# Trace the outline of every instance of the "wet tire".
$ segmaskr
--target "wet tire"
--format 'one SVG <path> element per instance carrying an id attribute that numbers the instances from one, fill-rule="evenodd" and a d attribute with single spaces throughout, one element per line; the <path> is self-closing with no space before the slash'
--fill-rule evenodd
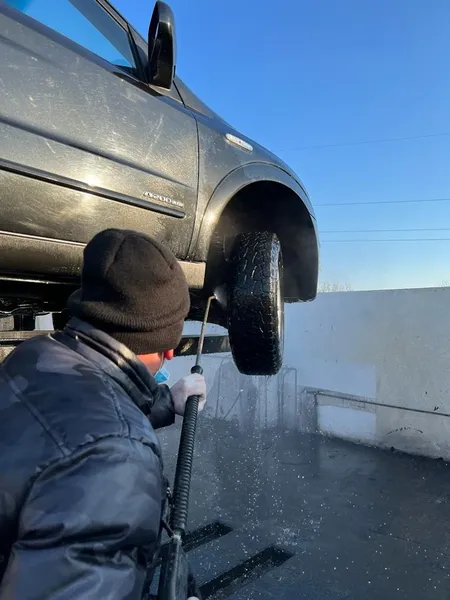
<path id="1" fill-rule="evenodd" d="M 283 267 L 280 243 L 276 235 L 268 232 L 254 232 L 237 235 L 230 257 L 230 268 L 228 286 L 228 328 L 230 343 L 235 363 L 241 373 L 249 375 L 275 375 L 280 369 L 283 359 L 284 331 Z"/>

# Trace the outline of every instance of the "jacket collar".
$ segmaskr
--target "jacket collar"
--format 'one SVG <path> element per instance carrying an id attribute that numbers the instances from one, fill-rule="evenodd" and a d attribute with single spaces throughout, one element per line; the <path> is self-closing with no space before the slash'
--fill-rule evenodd
<path id="1" fill-rule="evenodd" d="M 139 408 L 147 415 L 149 414 L 155 398 L 158 392 L 158 385 L 148 369 L 128 347 L 117 341 L 106 333 L 75 317 L 70 319 L 64 331 L 53 334 L 54 339 L 66 343 L 61 337 L 66 336 L 71 339 L 70 347 L 93 363 L 121 386 Z"/>

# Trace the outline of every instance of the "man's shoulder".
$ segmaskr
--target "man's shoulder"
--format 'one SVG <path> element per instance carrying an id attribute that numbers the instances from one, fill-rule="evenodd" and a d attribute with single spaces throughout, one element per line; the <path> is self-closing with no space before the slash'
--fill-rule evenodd
<path id="1" fill-rule="evenodd" d="M 75 381 L 82 376 L 91 375 L 95 376 L 99 369 L 80 354 L 76 352 L 66 345 L 58 341 L 51 335 L 37 335 L 21 343 L 6 359 L 3 364 L 6 371 L 13 380 L 23 379 L 20 387 L 22 391 L 39 379 L 39 384 L 52 378 L 57 379 L 63 376 L 66 382 L 68 377 L 73 377 Z"/>
<path id="2" fill-rule="evenodd" d="M 62 450 L 69 453 L 78 447 L 110 436 L 131 437 L 139 439 L 153 447 L 159 455 L 159 448 L 156 436 L 148 420 L 123 389 L 110 378 L 107 373 L 77 352 L 50 336 L 37 336 L 31 340 L 25 342 L 11 354 L 4 365 L 5 379 L 21 403 L 26 405 L 40 425 Z"/>

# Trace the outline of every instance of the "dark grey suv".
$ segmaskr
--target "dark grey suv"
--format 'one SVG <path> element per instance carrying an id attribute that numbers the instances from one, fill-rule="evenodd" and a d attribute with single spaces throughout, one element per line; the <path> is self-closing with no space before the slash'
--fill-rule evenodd
<path id="1" fill-rule="evenodd" d="M 237 132 L 200 101 L 175 74 L 175 37 L 173 13 L 166 4 L 157 1 L 146 42 L 106 0 L 0 0 L 0 309 L 3 315 L 60 312 L 79 278 L 84 244 L 98 231 L 112 226 L 145 231 L 169 246 L 181 262 L 192 290 L 192 320 L 200 316 L 207 296 L 216 290 L 221 300 L 213 311 L 212 320 L 228 328 L 233 353 L 238 369 L 247 374 L 276 374 L 282 362 L 284 302 L 311 301 L 317 293 L 318 249 L 315 218 L 305 189 L 292 171 L 272 153 Z"/>

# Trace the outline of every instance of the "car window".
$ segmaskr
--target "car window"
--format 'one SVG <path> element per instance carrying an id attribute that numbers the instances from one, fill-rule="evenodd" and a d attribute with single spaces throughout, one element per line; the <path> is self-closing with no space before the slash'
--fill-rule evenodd
<path id="1" fill-rule="evenodd" d="M 95 0 L 6 0 L 6 3 L 58 32 L 109 62 L 129 70 L 138 70 L 133 54 L 128 34 Z"/>

